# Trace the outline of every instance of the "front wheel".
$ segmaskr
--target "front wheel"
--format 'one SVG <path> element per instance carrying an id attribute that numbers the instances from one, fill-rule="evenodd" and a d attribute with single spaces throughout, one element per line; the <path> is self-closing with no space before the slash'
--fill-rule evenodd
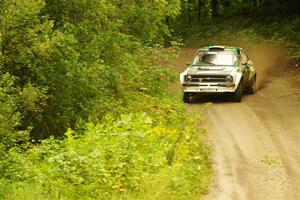
<path id="1" fill-rule="evenodd" d="M 251 86 L 247 87 L 246 89 L 246 93 L 249 94 L 254 94 L 257 90 L 256 77 L 255 77 L 254 81 Z"/>
<path id="2" fill-rule="evenodd" d="M 242 83 L 240 83 L 237 88 L 235 92 L 233 94 L 233 100 L 236 102 L 241 102 L 243 91 Z"/>
<path id="3" fill-rule="evenodd" d="M 184 104 L 185 103 L 190 103 L 191 101 L 191 99 L 190 101 L 191 97 L 190 93 L 184 92 L 183 97 Z"/>

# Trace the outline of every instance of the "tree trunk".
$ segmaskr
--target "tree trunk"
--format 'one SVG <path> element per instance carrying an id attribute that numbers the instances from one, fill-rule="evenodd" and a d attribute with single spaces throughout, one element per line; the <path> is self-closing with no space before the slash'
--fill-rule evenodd
<path id="1" fill-rule="evenodd" d="M 189 0 L 187 1 L 188 5 L 187 4 L 188 8 L 187 7 L 188 11 L 188 24 L 191 24 L 191 9 L 190 7 L 191 5 L 190 6 L 191 2 L 190 1 L 192 0 Z"/>
<path id="2" fill-rule="evenodd" d="M 218 0 L 211 0 L 212 15 L 212 18 L 216 18 L 218 15 Z"/>
<path id="3" fill-rule="evenodd" d="M 201 17 L 201 15 L 202 11 L 201 13 L 202 7 L 202 0 L 198 0 L 198 19 L 200 23 Z"/>

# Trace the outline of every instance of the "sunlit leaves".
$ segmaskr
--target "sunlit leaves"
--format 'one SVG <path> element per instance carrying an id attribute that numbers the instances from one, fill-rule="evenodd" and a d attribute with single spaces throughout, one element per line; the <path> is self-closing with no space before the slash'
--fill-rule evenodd
<path id="1" fill-rule="evenodd" d="M 108 199 L 128 196 L 134 199 L 139 197 L 145 198 L 153 192 L 177 199 L 191 198 L 197 196 L 199 191 L 203 191 L 207 185 L 206 179 L 201 181 L 203 185 L 199 185 L 199 176 L 209 177 L 210 171 L 206 160 L 207 153 L 201 140 L 201 136 L 194 133 L 194 129 L 189 128 L 189 131 L 176 129 L 166 124 L 157 124 L 155 119 L 146 113 L 124 114 L 117 119 L 110 117 L 97 124 L 89 124 L 85 134 L 79 135 L 70 128 L 66 133 L 66 138 L 62 141 L 51 138 L 42 142 L 42 144 L 32 149 L 24 156 L 11 152 L 2 164 L 0 162 L 0 168 L 5 178 L 19 182 L 24 180 L 40 189 L 33 192 L 32 196 L 39 196 L 53 199 L 57 194 L 63 198 L 77 199 L 82 194 L 86 198 L 103 198 Z M 146 187 L 154 188 L 154 191 L 145 191 Z M 187 126 L 192 124 L 185 120 Z"/>

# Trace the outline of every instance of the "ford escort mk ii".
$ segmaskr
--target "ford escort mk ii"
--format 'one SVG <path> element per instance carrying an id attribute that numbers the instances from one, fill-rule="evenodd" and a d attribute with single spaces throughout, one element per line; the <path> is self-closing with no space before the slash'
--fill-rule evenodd
<path id="1" fill-rule="evenodd" d="M 216 46 L 211 46 L 198 49 L 195 54 L 191 62 L 187 63 L 187 68 L 184 72 L 180 74 L 180 81 L 182 85 L 183 93 L 183 102 L 189 103 L 192 97 L 198 94 L 205 93 L 230 93 L 234 101 L 240 102 L 242 97 L 243 93 L 253 94 L 256 90 L 256 73 L 252 62 L 240 47 Z"/>

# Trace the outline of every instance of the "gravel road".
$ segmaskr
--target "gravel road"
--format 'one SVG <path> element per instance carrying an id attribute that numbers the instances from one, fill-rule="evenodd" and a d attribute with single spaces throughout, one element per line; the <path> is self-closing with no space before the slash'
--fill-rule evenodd
<path id="1" fill-rule="evenodd" d="M 231 102 L 230 98 L 221 96 L 217 97 L 198 99 L 193 103 L 189 105 L 189 109 L 194 111 L 201 108 L 207 102 L 213 102 L 205 111 L 205 126 L 208 130 L 208 141 L 210 142 L 212 150 L 212 163 L 215 173 L 208 195 L 204 196 L 203 199 L 208 200 L 300 200 L 300 77 L 300 70 L 293 66 L 288 67 L 283 65 L 284 54 L 281 48 L 275 46 L 261 45 L 249 45 L 245 49 L 256 66 L 258 73 L 259 91 L 253 95 L 244 96 L 241 103 Z M 183 48 L 177 61 L 177 65 L 180 71 L 183 71 L 185 62 L 190 60 L 195 48 L 191 47 L 189 48 Z"/>

